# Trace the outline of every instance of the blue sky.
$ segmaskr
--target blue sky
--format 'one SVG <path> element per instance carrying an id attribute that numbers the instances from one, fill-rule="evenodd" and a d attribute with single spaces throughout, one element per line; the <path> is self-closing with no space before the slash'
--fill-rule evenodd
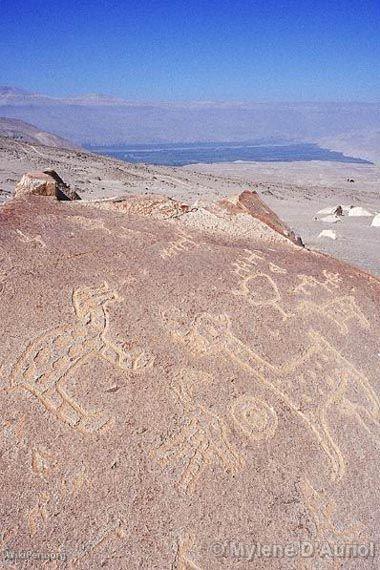
<path id="1" fill-rule="evenodd" d="M 380 0 L 313 0 L 268 0 L 260 2 L 253 0 L 134 0 L 0 0 L 0 84 L 18 86 L 56 96 L 94 92 L 110 94 L 134 100 L 219 100 L 320 101 L 333 100 L 380 101 Z"/>

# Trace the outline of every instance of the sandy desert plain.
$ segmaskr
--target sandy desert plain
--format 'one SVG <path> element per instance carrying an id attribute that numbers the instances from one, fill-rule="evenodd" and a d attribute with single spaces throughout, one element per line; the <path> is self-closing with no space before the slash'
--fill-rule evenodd
<path id="1" fill-rule="evenodd" d="M 270 207 L 301 237 L 306 247 L 330 254 L 376 275 L 380 275 L 380 228 L 371 225 L 374 215 L 380 211 L 380 167 L 374 164 L 357 164 L 321 161 L 307 161 L 267 163 L 260 162 L 240 163 L 196 164 L 183 167 L 165 167 L 149 165 L 132 164 L 78 150 L 61 149 L 15 141 L 0 136 L 0 200 L 4 200 L 10 195 L 19 179 L 25 172 L 53 168 L 84 199 L 94 199 L 126 194 L 145 193 L 161 194 L 184 201 L 190 205 L 211 202 L 223 197 L 238 194 L 245 189 L 256 190 Z M 316 215 L 321 209 L 339 206 L 362 207 L 372 215 L 358 217 L 345 214 L 332 222 L 322 222 L 323 215 Z M 336 237 L 318 237 L 324 229 Z"/>

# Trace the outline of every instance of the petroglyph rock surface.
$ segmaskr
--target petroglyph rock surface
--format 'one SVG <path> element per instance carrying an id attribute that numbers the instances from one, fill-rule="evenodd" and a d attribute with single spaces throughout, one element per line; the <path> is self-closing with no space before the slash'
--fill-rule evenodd
<path id="1" fill-rule="evenodd" d="M 33 195 L 7 202 L 0 210 L 0 287 L 1 341 L 0 345 L 1 559 L 27 551 L 50 555 L 49 569 L 172 569 L 213 570 L 237 568 L 378 568 L 373 545 L 380 542 L 379 476 L 380 416 L 380 281 L 335 259 L 298 247 L 269 210 L 263 212 L 252 195 L 194 211 L 148 197 L 131 200 L 132 207 L 109 209 L 79 202 L 62 202 Z M 331 548 L 357 545 L 356 557 L 330 558 Z M 248 211 L 252 199 L 260 216 Z M 37 561 L 28 561 L 24 567 L 37 567 Z M 299 543 L 309 555 L 301 558 Z"/>

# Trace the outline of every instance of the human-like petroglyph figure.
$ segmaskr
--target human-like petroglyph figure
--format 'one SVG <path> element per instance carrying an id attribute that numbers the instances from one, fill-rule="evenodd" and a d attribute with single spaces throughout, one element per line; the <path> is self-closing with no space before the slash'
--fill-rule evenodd
<path id="1" fill-rule="evenodd" d="M 260 251 L 245 249 L 232 264 L 232 272 L 243 279 L 255 271 L 267 273 L 268 269 L 270 273 L 279 274 L 287 274 L 287 270 L 271 261 L 267 260 L 266 256 Z"/>
<path id="2" fill-rule="evenodd" d="M 231 414 L 235 422 L 240 428 L 246 436 L 254 441 L 261 441 L 271 439 L 274 435 L 277 429 L 278 423 L 277 415 L 273 407 L 260 399 L 252 396 L 242 396 L 231 405 Z"/>
<path id="3" fill-rule="evenodd" d="M 120 300 L 118 293 L 110 290 L 108 284 L 104 283 L 98 287 L 82 287 L 74 291 L 72 300 L 78 323 L 59 326 L 48 331 L 29 343 L 13 367 L 10 378 L 11 389 L 24 389 L 32 394 L 55 416 L 72 427 L 83 432 L 95 432 L 109 424 L 112 418 L 102 411 L 88 411 L 75 399 L 69 395 L 66 386 L 68 377 L 74 374 L 84 362 L 99 356 L 108 362 L 124 371 L 134 371 L 149 366 L 152 362 L 141 348 L 131 353 L 108 338 L 109 319 L 107 309 L 110 303 Z"/>
<path id="4" fill-rule="evenodd" d="M 283 320 L 287 320 L 290 316 L 284 309 L 282 305 L 282 297 L 276 283 L 272 277 L 266 274 L 260 272 L 256 272 L 249 275 L 241 281 L 239 290 L 235 290 L 232 292 L 236 295 L 240 295 L 246 297 L 248 303 L 254 307 L 266 308 L 271 307 L 277 311 L 281 316 Z"/>
<path id="5" fill-rule="evenodd" d="M 204 313 L 197 317 L 186 332 L 182 326 L 180 334 L 176 331 L 176 338 L 181 339 L 191 350 L 206 353 L 220 353 L 231 359 L 255 376 L 260 383 L 268 388 L 300 418 L 315 438 L 330 461 L 334 478 L 342 478 L 346 468 L 346 462 L 339 446 L 334 437 L 330 421 L 333 416 L 336 422 L 336 411 L 357 421 L 376 442 L 380 442 L 380 400 L 367 379 L 320 334 L 312 329 L 308 334 L 308 345 L 300 355 L 292 358 L 278 366 L 263 358 L 233 334 L 231 319 L 226 315 L 216 316 Z"/>
<path id="6" fill-rule="evenodd" d="M 193 240 L 191 236 L 183 232 L 181 232 L 175 241 L 170 242 L 167 247 L 163 249 L 160 253 L 160 257 L 164 258 L 171 258 L 175 257 L 181 253 L 185 251 L 196 248 L 200 247 L 200 244 L 194 240 Z"/>
<path id="7" fill-rule="evenodd" d="M 242 279 L 243 279 L 253 271 L 257 267 L 258 263 L 263 262 L 265 259 L 261 252 L 245 249 L 232 264 L 232 272 Z"/>
<path id="8" fill-rule="evenodd" d="M 267 271 L 274 273 L 282 273 L 287 271 L 271 262 L 268 264 L 262 254 L 249 250 L 245 250 L 244 254 L 238 257 L 237 261 L 232 264 L 233 268 L 233 273 L 239 277 L 239 284 L 237 288 L 232 291 L 232 294 L 246 298 L 247 302 L 254 307 L 265 308 L 272 308 L 281 315 L 282 319 L 285 320 L 290 316 L 284 309 L 282 305 L 282 296 L 275 280 Z"/>
<path id="9" fill-rule="evenodd" d="M 229 441 L 230 433 L 224 420 L 212 412 L 203 404 L 197 402 L 194 396 L 194 389 L 200 378 L 191 370 L 184 369 L 171 389 L 179 401 L 183 406 L 184 411 L 189 420 L 185 427 L 171 439 L 162 444 L 155 454 L 156 459 L 164 466 L 174 463 L 185 463 L 185 467 L 181 475 L 178 486 L 182 492 L 192 494 L 199 480 L 209 465 L 218 464 L 233 474 L 239 471 L 244 465 L 244 461 L 241 455 Z"/>

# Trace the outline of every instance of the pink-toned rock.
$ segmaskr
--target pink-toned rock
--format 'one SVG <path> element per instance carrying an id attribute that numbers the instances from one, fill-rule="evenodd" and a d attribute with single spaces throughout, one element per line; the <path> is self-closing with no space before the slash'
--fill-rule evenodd
<path id="1" fill-rule="evenodd" d="M 255 191 L 246 190 L 234 198 L 224 199 L 219 202 L 220 205 L 225 207 L 228 210 L 235 213 L 247 213 L 256 218 L 275 231 L 288 238 L 296 244 L 302 246 L 303 246 L 302 239 L 298 236 L 278 217 L 276 213 L 267 206 Z"/>
<path id="2" fill-rule="evenodd" d="M 244 195 L 233 209 L 228 203 L 167 216 L 182 207 L 161 208 L 152 197 L 132 198 L 120 211 L 77 202 L 69 203 L 29 196 L 27 200 L 12 199 L 0 209 L 0 309 L 1 319 L 0 480 L 2 491 L 0 510 L 2 548 L 9 558 L 23 552 L 42 553 L 56 559 L 47 566 L 57 569 L 195 569 L 202 570 L 323 568 L 379 568 L 376 546 L 380 539 L 380 464 L 380 383 L 379 372 L 380 281 L 332 258 L 297 247 L 283 232 L 275 231 L 250 212 Z M 343 552 L 342 558 L 332 558 L 334 552 Z M 34 559 L 24 567 L 38 567 Z"/>
<path id="3" fill-rule="evenodd" d="M 64 182 L 54 170 L 48 170 L 43 172 L 32 172 L 25 174 L 15 188 L 15 196 L 17 198 L 31 195 L 53 197 L 59 200 L 78 200 L 80 199 L 79 195 L 66 184 Z"/>

